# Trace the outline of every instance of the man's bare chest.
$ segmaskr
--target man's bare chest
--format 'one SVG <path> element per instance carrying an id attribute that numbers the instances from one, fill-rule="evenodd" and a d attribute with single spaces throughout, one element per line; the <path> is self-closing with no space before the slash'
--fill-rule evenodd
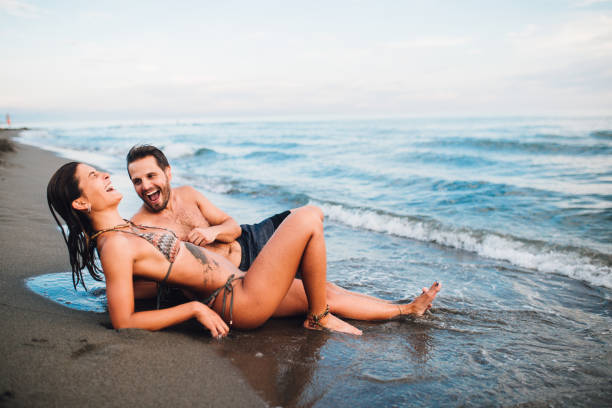
<path id="1" fill-rule="evenodd" d="M 156 217 L 155 224 L 172 230 L 182 240 L 186 240 L 189 233 L 195 228 L 201 227 L 204 228 L 210 226 L 207 220 L 202 215 L 199 209 L 182 209 L 171 214 L 161 214 Z"/>

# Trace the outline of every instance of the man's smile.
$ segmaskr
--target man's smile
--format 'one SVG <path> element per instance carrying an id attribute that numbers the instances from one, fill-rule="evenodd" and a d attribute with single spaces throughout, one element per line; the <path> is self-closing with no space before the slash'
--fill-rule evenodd
<path id="1" fill-rule="evenodd" d="M 156 189 L 152 191 L 145 194 L 145 195 L 150 202 L 153 203 L 157 202 L 160 198 L 161 197 L 161 193 L 159 189 Z"/>

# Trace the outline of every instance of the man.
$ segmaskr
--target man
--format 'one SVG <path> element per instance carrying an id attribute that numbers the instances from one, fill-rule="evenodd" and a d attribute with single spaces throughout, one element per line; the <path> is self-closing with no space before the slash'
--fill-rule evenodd
<path id="1" fill-rule="evenodd" d="M 206 248 L 222 255 L 240 269 L 246 271 L 279 225 L 290 212 L 289 210 L 266 219 L 255 225 L 238 225 L 234 219 L 212 204 L 206 197 L 190 186 L 171 188 L 171 168 L 163 152 L 154 146 L 148 145 L 136 145 L 129 150 L 127 157 L 127 170 L 136 192 L 144 202 L 137 213 L 132 217 L 132 221 L 137 224 L 164 227 L 173 231 L 180 239 Z"/>
<path id="2" fill-rule="evenodd" d="M 238 225 L 231 217 L 215 206 L 199 192 L 189 186 L 171 188 L 170 183 L 172 176 L 170 166 L 163 152 L 151 145 L 136 145 L 130 149 L 126 158 L 128 173 L 136 191 L 144 203 L 131 220 L 137 224 L 169 228 L 182 240 L 190 242 L 221 254 L 242 270 L 247 271 L 251 264 L 278 227 L 291 211 L 286 211 L 268 218 L 257 224 L 251 225 Z M 282 311 L 278 311 L 274 316 L 290 316 L 302 313 L 307 309 L 308 303 L 301 280 L 295 280 L 282 304 Z M 328 300 L 337 304 L 351 304 L 355 299 L 366 298 L 386 302 L 366 295 L 348 291 L 328 281 L 326 287 Z M 156 285 L 140 280 L 134 284 L 134 294 L 137 299 L 153 297 L 157 292 Z M 324 214 L 319 210 L 321 221 Z M 296 277 L 301 278 L 299 270 Z"/>

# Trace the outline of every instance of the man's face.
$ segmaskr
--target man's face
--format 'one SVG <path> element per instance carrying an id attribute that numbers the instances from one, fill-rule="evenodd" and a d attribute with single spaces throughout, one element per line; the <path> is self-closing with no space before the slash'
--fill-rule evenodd
<path id="1" fill-rule="evenodd" d="M 147 157 L 137 160 L 129 164 L 128 171 L 136 192 L 151 211 L 155 212 L 159 212 L 166 208 L 169 200 L 171 191 L 170 182 L 171 177 L 170 166 L 165 171 L 160 168 L 152 155 Z"/>

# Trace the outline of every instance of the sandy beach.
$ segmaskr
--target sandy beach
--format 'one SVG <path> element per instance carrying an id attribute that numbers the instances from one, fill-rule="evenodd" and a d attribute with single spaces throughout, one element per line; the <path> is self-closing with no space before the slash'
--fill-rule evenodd
<path id="1" fill-rule="evenodd" d="M 67 251 L 46 205 L 45 190 L 49 177 L 65 160 L 45 151 L 29 146 L 7 141 L 19 133 L 14 130 L 1 130 L 2 148 L 0 152 L 0 218 L 2 225 L 0 236 L 0 352 L 2 359 L 0 366 L 0 405 L 29 407 L 138 406 L 265 406 L 263 399 L 255 392 L 238 368 L 216 351 L 208 332 L 189 324 L 157 333 L 138 330 L 115 331 L 110 327 L 108 315 L 73 310 L 50 301 L 28 290 L 24 284 L 24 279 L 36 275 L 69 270 Z M 11 142 L 14 151 L 7 147 Z"/>

